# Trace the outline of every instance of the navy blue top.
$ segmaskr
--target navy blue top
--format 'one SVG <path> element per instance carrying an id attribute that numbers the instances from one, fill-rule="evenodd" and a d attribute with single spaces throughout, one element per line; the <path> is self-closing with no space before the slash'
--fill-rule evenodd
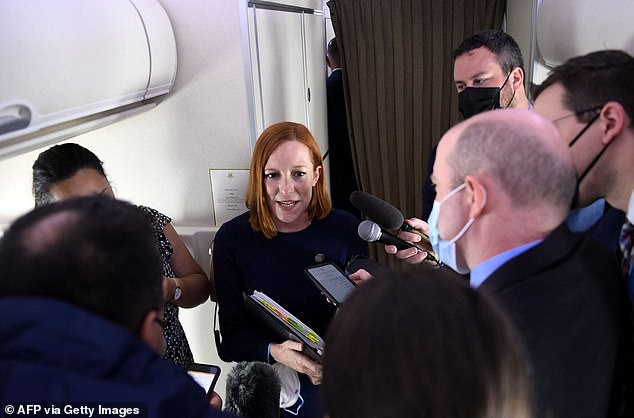
<path id="1" fill-rule="evenodd" d="M 38 404 L 99 403 L 104 406 L 141 407 L 146 417 L 158 418 L 217 417 L 234 416 L 212 409 L 209 405 L 204 391 L 183 370 L 163 359 L 129 331 L 114 323 L 78 307 L 58 300 L 36 296 L 0 296 L 0 342 L 0 404 Z"/>
<path id="2" fill-rule="evenodd" d="M 323 337 L 335 309 L 304 273 L 305 268 L 322 262 L 333 262 L 343 269 L 353 256 L 367 253 L 367 243 L 359 238 L 357 232 L 359 221 L 348 212 L 335 209 L 323 220 L 315 220 L 304 230 L 293 233 L 279 233 L 271 239 L 265 237 L 263 233 L 253 231 L 249 223 L 249 213 L 242 214 L 224 224 L 216 234 L 214 245 L 214 274 L 219 306 L 219 320 L 223 341 L 219 352 L 224 361 L 268 361 L 268 343 L 281 343 L 280 338 L 245 311 L 243 300 L 243 292 L 250 294 L 255 290 L 263 292 L 301 320 Z"/>

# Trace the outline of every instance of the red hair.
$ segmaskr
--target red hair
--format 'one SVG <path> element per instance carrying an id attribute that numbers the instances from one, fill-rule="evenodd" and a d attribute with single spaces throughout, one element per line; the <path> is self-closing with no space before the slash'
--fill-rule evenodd
<path id="1" fill-rule="evenodd" d="M 287 141 L 298 141 L 308 148 L 314 169 L 321 166 L 321 173 L 316 184 L 313 188 L 313 195 L 306 211 L 311 219 L 323 219 L 330 213 L 332 206 L 326 187 L 324 168 L 324 163 L 316 140 L 307 128 L 302 124 L 291 122 L 281 122 L 272 125 L 265 129 L 256 142 L 251 163 L 249 181 L 246 198 L 246 205 L 250 211 L 250 224 L 254 231 L 261 231 L 268 238 L 274 237 L 277 232 L 271 213 L 267 204 L 264 183 L 264 169 L 267 161 L 280 144 Z"/>

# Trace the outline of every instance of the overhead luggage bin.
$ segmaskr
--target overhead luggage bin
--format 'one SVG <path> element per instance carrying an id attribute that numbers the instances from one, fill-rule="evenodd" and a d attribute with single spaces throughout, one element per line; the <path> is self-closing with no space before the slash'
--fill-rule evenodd
<path id="1" fill-rule="evenodd" d="M 168 17 L 158 0 L 28 0 L 7 0 L 0 3 L 0 159 L 66 139 L 154 107 L 169 93 L 175 78 L 177 65 L 175 37 Z"/>

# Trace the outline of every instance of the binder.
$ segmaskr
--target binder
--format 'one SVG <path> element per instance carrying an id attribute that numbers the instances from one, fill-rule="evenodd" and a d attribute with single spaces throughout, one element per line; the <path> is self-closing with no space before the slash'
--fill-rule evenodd
<path id="1" fill-rule="evenodd" d="M 322 363 L 325 346 L 324 340 L 315 332 L 296 317 L 272 299 L 262 292 L 254 291 L 252 295 L 243 294 L 246 309 L 279 336 L 284 339 L 297 341 L 303 344 L 303 353 L 318 363 Z"/>

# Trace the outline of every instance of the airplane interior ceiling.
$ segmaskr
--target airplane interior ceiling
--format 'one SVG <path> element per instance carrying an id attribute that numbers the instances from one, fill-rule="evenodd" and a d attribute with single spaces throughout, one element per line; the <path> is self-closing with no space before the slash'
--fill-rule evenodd
<path id="1" fill-rule="evenodd" d="M 0 56 L 3 62 L 12 63 L 4 67 L 0 95 L 0 158 L 5 158 L 101 127 L 125 117 L 153 107 L 171 90 L 176 72 L 176 48 L 173 31 L 167 13 L 156 0 L 115 0 L 107 2 L 80 2 L 69 0 L 52 3 L 45 0 L 35 0 L 29 3 L 13 2 L 2 4 L 3 23 L 0 29 L 0 38 L 12 40 L 0 44 Z"/>

